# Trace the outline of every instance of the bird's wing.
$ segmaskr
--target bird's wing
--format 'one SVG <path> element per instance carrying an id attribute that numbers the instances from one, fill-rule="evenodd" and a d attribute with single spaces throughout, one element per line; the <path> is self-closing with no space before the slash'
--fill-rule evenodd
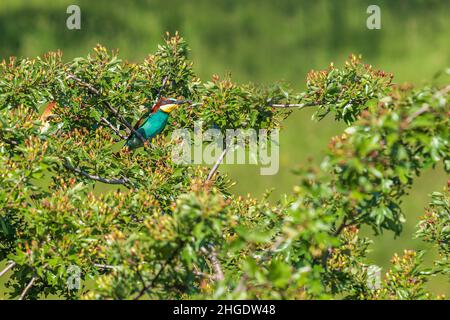
<path id="1" fill-rule="evenodd" d="M 141 117 L 135 125 L 134 128 L 135 131 L 138 131 L 144 125 L 149 121 L 150 121 L 150 128 L 157 125 L 155 123 L 151 122 L 151 120 L 154 115 L 155 114 L 150 114 L 148 117 L 148 112 Z M 136 134 L 132 133 L 129 138 L 128 140 L 135 136 L 135 135 Z M 141 131 L 140 133 L 142 134 Z"/>
<path id="2" fill-rule="evenodd" d="M 161 101 L 157 101 L 150 109 L 150 110 L 145 112 L 136 123 L 134 126 L 135 131 L 136 130 L 141 127 L 148 117 L 157 112 L 161 104 Z"/>
<path id="3" fill-rule="evenodd" d="M 149 112 L 145 112 L 136 123 L 134 126 L 134 130 L 136 130 L 142 126 L 145 121 L 148 117 L 149 116 Z"/>

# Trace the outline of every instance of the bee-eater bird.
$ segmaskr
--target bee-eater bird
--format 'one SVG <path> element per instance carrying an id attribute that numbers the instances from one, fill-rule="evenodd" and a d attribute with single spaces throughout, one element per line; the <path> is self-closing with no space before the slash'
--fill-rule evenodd
<path id="1" fill-rule="evenodd" d="M 179 105 L 189 102 L 188 100 L 178 100 L 171 98 L 161 98 L 152 106 L 151 113 L 148 117 L 148 114 L 144 115 L 136 124 L 134 128 L 146 140 L 150 140 L 162 132 L 166 125 L 168 121 L 169 117 L 169 113 L 175 109 Z M 132 150 L 141 147 L 143 143 L 142 139 L 134 134 L 132 134 L 125 144 L 128 148 Z"/>

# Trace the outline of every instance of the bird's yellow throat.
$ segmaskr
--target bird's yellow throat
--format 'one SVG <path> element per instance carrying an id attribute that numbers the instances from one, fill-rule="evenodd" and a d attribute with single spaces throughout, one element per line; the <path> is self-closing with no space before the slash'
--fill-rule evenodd
<path id="1" fill-rule="evenodd" d="M 163 111 L 167 113 L 169 113 L 173 110 L 179 105 L 177 104 L 165 104 L 167 105 L 163 105 L 159 108 Z"/>

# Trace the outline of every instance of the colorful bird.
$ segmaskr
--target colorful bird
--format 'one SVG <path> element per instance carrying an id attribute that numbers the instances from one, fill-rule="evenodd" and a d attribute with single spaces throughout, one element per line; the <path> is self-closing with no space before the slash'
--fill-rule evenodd
<path id="1" fill-rule="evenodd" d="M 146 114 L 137 122 L 134 128 L 146 140 L 150 140 L 162 132 L 166 125 L 169 117 L 169 113 L 178 106 L 185 103 L 190 102 L 187 100 L 178 100 L 171 98 L 160 98 L 152 107 L 150 115 Z M 143 143 L 142 139 L 136 135 L 132 134 L 125 144 L 128 148 L 132 150 L 141 147 Z"/>
<path id="2" fill-rule="evenodd" d="M 144 114 L 137 122 L 133 129 L 140 133 L 145 140 L 150 140 L 162 132 L 168 122 L 169 114 L 172 111 L 178 106 L 185 103 L 190 103 L 190 100 L 179 100 L 171 98 L 167 98 L 161 97 L 152 107 L 149 113 Z M 57 105 L 55 101 L 48 103 L 40 117 L 42 123 L 41 132 L 45 131 L 50 127 L 49 121 L 53 115 L 53 110 Z M 138 148 L 143 146 L 143 141 L 136 134 L 132 134 L 128 139 L 125 145 L 131 150 Z"/>

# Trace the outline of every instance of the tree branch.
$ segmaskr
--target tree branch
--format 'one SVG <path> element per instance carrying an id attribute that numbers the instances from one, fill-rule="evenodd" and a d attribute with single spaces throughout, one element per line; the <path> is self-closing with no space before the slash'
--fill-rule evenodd
<path id="1" fill-rule="evenodd" d="M 37 279 L 36 275 L 35 277 L 34 275 L 28 284 L 22 292 L 18 300 L 23 300 L 28 292 L 30 290 L 34 283 Z"/>
<path id="2" fill-rule="evenodd" d="M 348 223 L 347 224 L 348 216 L 344 216 L 343 220 L 339 227 L 336 230 L 333 235 L 336 237 L 337 236 L 342 232 L 344 228 L 345 228 L 352 224 L 352 222 Z"/>
<path id="3" fill-rule="evenodd" d="M 155 276 L 149 284 L 144 286 L 140 292 L 134 297 L 134 300 L 139 300 L 149 289 L 153 287 L 156 281 L 162 273 L 162 272 L 166 267 L 169 263 L 170 264 L 175 257 L 178 253 L 181 248 L 184 244 L 184 240 L 172 253 L 169 257 L 164 263 L 159 270 Z"/>
<path id="4" fill-rule="evenodd" d="M 123 124 L 132 132 L 145 144 L 146 141 L 144 137 L 137 131 L 136 131 L 130 123 L 113 107 L 111 106 L 109 102 L 105 101 L 102 101 L 105 105 L 119 120 L 122 124 Z M 81 79 L 72 74 L 69 74 L 67 78 L 72 79 L 84 86 L 92 93 L 96 95 L 101 96 L 101 93 L 96 88 L 89 84 L 85 82 Z"/>
<path id="5" fill-rule="evenodd" d="M 302 103 L 298 104 L 271 104 L 267 105 L 270 107 L 279 108 L 295 108 L 302 109 L 308 107 L 312 107 L 317 106 L 316 104 L 312 103 Z"/>
<path id="6" fill-rule="evenodd" d="M 206 181 L 212 180 L 211 179 L 215 173 L 218 169 L 218 168 L 222 162 L 224 157 L 228 151 L 229 149 L 229 145 L 227 145 L 224 149 L 214 165 L 210 171 L 207 177 Z"/>
<path id="7" fill-rule="evenodd" d="M 334 237 L 338 237 L 341 232 L 346 228 L 356 223 L 357 223 L 357 219 L 351 219 L 348 223 L 348 216 L 344 216 L 342 222 L 333 234 Z M 326 269 L 326 266 L 327 262 L 332 250 L 332 247 L 327 247 L 325 251 L 323 252 L 321 261 L 322 267 Z"/>
<path id="8" fill-rule="evenodd" d="M 160 87 L 156 96 L 155 103 L 159 100 L 161 96 L 162 90 L 165 86 L 168 80 L 168 76 L 165 76 L 163 79 L 162 83 Z"/>
<path id="9" fill-rule="evenodd" d="M 16 262 L 12 261 L 10 261 L 8 265 L 0 272 L 0 277 L 1 277 L 5 274 L 16 265 Z"/>
<path id="10" fill-rule="evenodd" d="M 201 102 L 197 102 L 199 103 L 193 103 L 188 106 L 189 107 L 194 107 L 201 106 L 204 104 Z"/>
<path id="11" fill-rule="evenodd" d="M 95 267 L 102 269 L 110 269 L 115 270 L 120 269 L 118 268 L 120 267 L 111 265 L 99 264 L 94 264 Z"/>
<path id="12" fill-rule="evenodd" d="M 97 95 L 101 95 L 101 93 L 94 87 L 90 84 L 85 82 L 79 78 L 77 77 L 73 74 L 69 74 L 67 77 L 68 79 L 72 79 L 79 83 L 88 89 L 88 91 L 89 91 Z"/>
<path id="13" fill-rule="evenodd" d="M 219 259 L 218 261 L 217 253 L 214 248 L 215 247 L 211 246 L 209 251 L 203 247 L 202 246 L 201 251 L 206 255 L 207 255 L 211 263 L 211 265 L 214 271 L 214 276 L 212 277 L 216 280 L 220 281 L 224 279 L 224 275 L 221 266 Z"/>
<path id="14" fill-rule="evenodd" d="M 245 284 L 249 277 L 247 273 L 244 273 L 241 278 L 239 282 L 234 291 L 235 293 L 239 293 L 242 292 L 246 290 L 246 286 Z"/>
<path id="15" fill-rule="evenodd" d="M 109 179 L 101 177 L 96 175 L 92 175 L 78 168 L 76 168 L 72 166 L 66 162 L 66 163 L 63 164 L 65 168 L 66 168 L 75 172 L 76 173 L 93 180 L 102 182 L 108 184 L 119 184 L 123 185 L 131 183 L 131 182 L 128 178 L 124 177 L 120 179 Z"/>
<path id="16" fill-rule="evenodd" d="M 120 133 L 120 131 L 109 122 L 106 118 L 102 117 L 101 116 L 101 121 L 102 121 L 112 129 L 120 138 L 125 140 L 126 138 L 127 140 L 127 136 L 124 136 L 124 135 Z"/>
<path id="17" fill-rule="evenodd" d="M 405 120 L 406 124 L 408 125 L 416 118 L 422 114 L 428 111 L 430 106 L 428 104 L 424 104 L 424 105 L 410 116 Z"/>
<path id="18" fill-rule="evenodd" d="M 267 107 L 280 108 L 278 109 L 291 108 L 296 108 L 301 109 L 309 107 L 314 107 L 318 105 L 314 103 L 309 103 L 289 104 L 277 104 L 273 103 L 275 104 L 268 104 Z M 201 102 L 196 102 L 198 103 L 193 103 L 188 106 L 189 107 L 194 107 L 201 106 L 204 104 Z"/>

